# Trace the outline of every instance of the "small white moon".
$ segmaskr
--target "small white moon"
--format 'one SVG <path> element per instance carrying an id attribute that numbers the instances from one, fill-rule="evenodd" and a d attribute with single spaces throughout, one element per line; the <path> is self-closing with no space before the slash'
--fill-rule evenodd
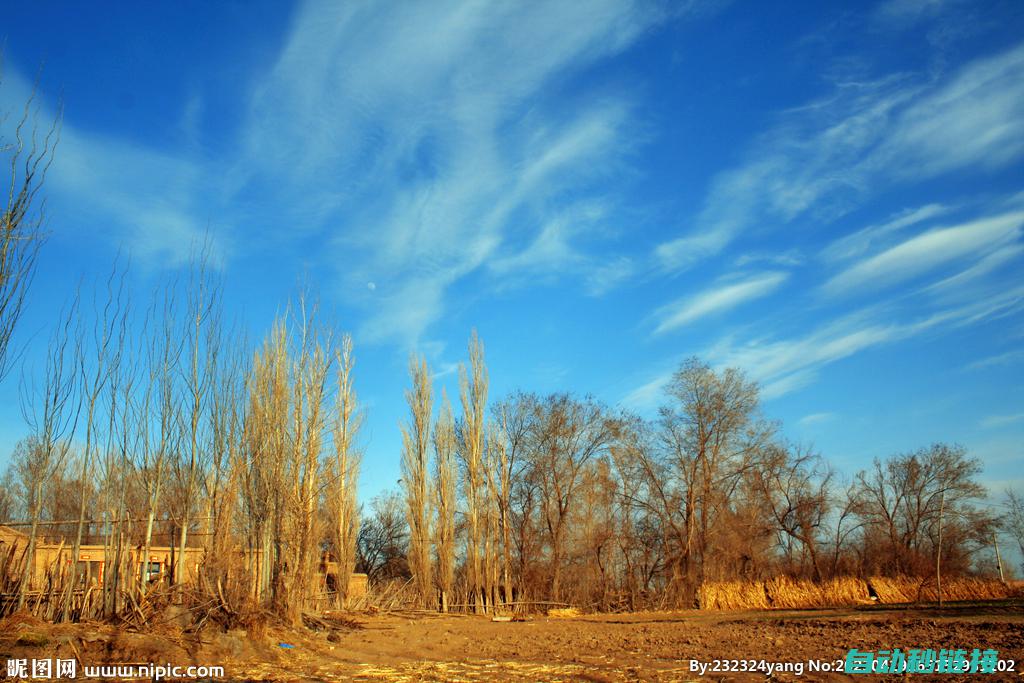
<path id="1" fill-rule="evenodd" d="M 376 289 L 376 284 L 373 282 L 368 282 L 366 286 L 368 290 L 373 291 Z"/>

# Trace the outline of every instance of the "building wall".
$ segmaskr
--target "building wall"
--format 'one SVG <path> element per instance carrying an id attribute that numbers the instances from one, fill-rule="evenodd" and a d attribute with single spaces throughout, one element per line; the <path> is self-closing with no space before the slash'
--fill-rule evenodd
<path id="1" fill-rule="evenodd" d="M 55 573 L 59 571 L 70 571 L 73 561 L 72 554 L 73 548 L 65 544 L 56 544 L 45 542 L 37 545 L 32 576 L 32 588 L 37 588 L 45 585 L 48 573 Z M 109 563 L 104 546 L 98 545 L 82 545 L 77 560 L 88 585 L 99 585 Z M 168 577 L 173 557 L 177 558 L 177 548 L 172 555 L 170 547 L 151 547 L 148 560 L 151 566 L 151 579 Z M 189 582 L 195 579 L 204 556 L 204 550 L 200 548 L 186 548 L 184 565 L 185 573 L 184 582 Z M 128 552 L 130 565 L 134 574 L 141 573 L 147 560 L 139 548 L 129 548 Z"/>
<path id="2" fill-rule="evenodd" d="M 35 560 L 31 576 L 30 589 L 45 588 L 48 578 L 48 574 L 52 575 L 59 570 L 71 571 L 73 548 L 65 544 L 52 543 L 44 539 L 37 539 Z M 178 548 L 174 548 L 174 554 L 168 546 L 156 546 L 151 548 L 147 558 L 142 558 L 142 548 L 129 548 L 131 566 L 134 573 L 142 572 L 145 562 L 149 561 L 151 580 L 167 578 L 173 557 L 177 558 Z M 108 565 L 104 545 L 82 545 L 77 559 L 84 582 L 94 586 L 99 585 Z M 19 556 L 27 545 L 29 535 L 13 528 L 0 525 L 0 553 L 14 546 Z M 206 553 L 203 548 L 186 548 L 184 582 L 194 581 Z M 367 575 L 354 572 L 349 580 L 348 595 L 351 599 L 365 596 L 368 586 Z M 321 573 L 335 571 L 334 563 L 326 563 L 320 567 Z"/>
<path id="3" fill-rule="evenodd" d="M 347 595 L 349 599 L 355 599 L 364 597 L 368 589 L 368 576 L 363 573 L 353 573 L 350 577 Z"/>

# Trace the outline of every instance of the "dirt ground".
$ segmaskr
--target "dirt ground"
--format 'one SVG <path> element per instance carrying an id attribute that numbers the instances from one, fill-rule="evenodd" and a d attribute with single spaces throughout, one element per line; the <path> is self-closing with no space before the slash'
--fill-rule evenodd
<path id="1" fill-rule="evenodd" d="M 986 676 L 983 680 L 1024 681 L 1024 602 L 949 604 L 944 609 L 879 607 L 838 610 L 769 611 L 712 613 L 691 611 L 577 616 L 572 618 L 537 617 L 519 622 L 493 622 L 486 617 L 407 614 L 352 615 L 319 632 L 297 632 L 271 628 L 258 636 L 242 631 L 223 633 L 208 628 L 201 630 L 198 641 L 168 626 L 156 633 L 127 633 L 110 626 L 82 624 L 51 626 L 25 619 L 0 623 L 0 659 L 74 656 L 84 665 L 107 663 L 160 663 L 221 665 L 229 681 L 764 681 L 978 680 L 972 675 L 867 676 L 809 670 L 810 659 L 834 666 L 851 648 L 873 651 L 892 649 L 996 649 L 1001 659 L 1015 660 L 1015 671 Z M 734 669 L 757 664 L 761 671 L 713 671 L 715 659 Z M 767 665 L 789 665 L 766 675 Z M 693 671 L 692 660 L 709 668 Z"/>

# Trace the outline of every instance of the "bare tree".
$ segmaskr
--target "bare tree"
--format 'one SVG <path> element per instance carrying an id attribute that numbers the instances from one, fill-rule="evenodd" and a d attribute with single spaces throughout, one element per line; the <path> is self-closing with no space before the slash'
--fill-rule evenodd
<path id="1" fill-rule="evenodd" d="M 620 543 L 628 573 L 627 580 L 631 604 L 639 604 L 644 596 L 650 594 L 655 577 L 667 568 L 670 574 L 666 588 L 666 598 L 678 601 L 683 590 L 683 570 L 688 566 L 686 550 L 691 542 L 695 502 L 690 499 L 690 488 L 686 484 L 693 469 L 677 467 L 681 462 L 671 457 L 673 441 L 674 431 L 662 432 L 666 424 L 651 424 L 635 416 L 625 416 L 619 436 L 610 452 L 622 485 L 622 510 Z"/>
<path id="2" fill-rule="evenodd" d="M 832 553 L 830 574 L 834 577 L 840 575 L 841 571 L 845 571 L 849 573 L 857 573 L 856 569 L 849 564 L 850 552 L 851 547 L 864 523 L 858 519 L 857 510 L 859 505 L 856 484 L 850 483 L 842 494 L 837 494 L 831 506 L 834 511 L 834 517 L 830 527 L 831 536 L 830 541 Z M 845 560 L 847 565 L 843 566 Z"/>
<path id="3" fill-rule="evenodd" d="M 1022 557 L 1024 557 L 1024 496 L 1008 488 L 1005 493 L 1005 504 L 1008 511 L 1003 520 L 1003 526 L 1005 531 L 1013 540 L 1017 546 Z M 1022 570 L 1024 570 L 1024 561 L 1022 561 Z"/>
<path id="4" fill-rule="evenodd" d="M 481 564 L 485 529 L 481 518 L 485 481 L 484 465 L 485 433 L 485 412 L 488 388 L 488 378 L 484 360 L 484 347 L 474 329 L 469 344 L 470 369 L 467 373 L 465 365 L 460 365 L 460 390 L 463 413 L 459 451 L 465 470 L 465 495 L 467 511 L 467 569 L 469 593 L 476 612 L 480 613 L 486 608 L 483 600 L 484 578 Z"/>
<path id="5" fill-rule="evenodd" d="M 228 585 L 237 546 L 231 533 L 232 525 L 238 506 L 238 489 L 242 473 L 234 466 L 238 461 L 238 453 L 241 437 L 244 405 L 243 401 L 246 367 L 243 355 L 246 344 L 243 337 L 237 344 L 225 346 L 224 350 L 214 354 L 212 361 L 213 386 L 207 406 L 210 431 L 209 448 L 209 464 L 201 479 L 205 502 L 205 532 L 204 575 L 214 585 Z M 239 335 L 228 335 L 232 339 L 238 339 Z"/>
<path id="6" fill-rule="evenodd" d="M 327 489 L 323 451 L 331 420 L 327 384 L 335 355 L 330 334 L 319 327 L 315 307 L 310 311 L 300 299 L 294 333 L 290 333 L 286 316 L 278 317 L 261 349 L 255 354 L 246 384 L 246 408 L 236 432 L 241 442 L 234 450 L 231 459 L 241 498 L 240 507 L 248 559 L 249 593 L 258 604 L 271 606 L 293 623 L 299 623 L 302 609 L 310 605 L 319 586 L 315 577 L 323 542 L 334 535 L 320 510 Z"/>
<path id="7" fill-rule="evenodd" d="M 283 541 L 286 476 L 285 455 L 289 440 L 289 419 L 290 397 L 288 377 L 287 326 L 284 320 L 278 319 L 261 347 L 255 355 L 247 384 L 248 403 L 243 430 L 244 446 L 235 467 L 242 471 L 243 508 L 245 513 L 250 576 L 252 580 L 251 596 L 261 605 L 269 594 L 273 602 L 280 603 L 284 598 L 279 576 L 285 563 Z"/>
<path id="8" fill-rule="evenodd" d="M 105 538 L 105 567 L 102 594 L 105 614 L 111 617 L 120 611 L 128 561 L 126 549 L 130 518 L 127 502 L 131 472 L 131 464 L 128 453 L 137 449 L 140 432 L 137 425 L 139 417 L 134 392 L 138 376 L 137 355 L 129 340 L 128 327 L 129 303 L 126 298 L 119 307 L 121 311 L 114 334 L 114 356 L 112 360 L 107 402 L 108 420 L 106 443 L 100 463 L 102 507 L 111 524 Z"/>
<path id="9" fill-rule="evenodd" d="M 22 444 L 15 456 L 16 470 L 26 493 L 26 509 L 31 523 L 18 595 L 17 609 L 23 609 L 35 562 L 35 549 L 43 499 L 44 485 L 63 468 L 77 424 L 79 413 L 76 376 L 72 362 L 72 323 L 78 309 L 73 304 L 55 330 L 49 344 L 42 388 L 31 384 L 22 396 L 22 413 L 32 432 L 32 436 Z"/>
<path id="10" fill-rule="evenodd" d="M 577 492 L 584 480 L 585 469 L 592 460 L 607 452 L 615 436 L 616 422 L 609 417 L 604 407 L 592 399 L 578 400 L 566 394 L 554 394 L 537 404 L 531 453 L 532 466 L 537 474 L 542 495 L 541 508 L 551 550 L 550 566 L 550 591 L 553 600 L 558 601 L 562 598 L 562 575 L 569 518 L 578 502 Z"/>
<path id="11" fill-rule="evenodd" d="M 457 502 L 457 471 L 455 461 L 457 442 L 453 413 L 446 394 L 442 391 L 441 407 L 434 428 L 435 469 L 434 492 L 436 500 L 435 542 L 437 570 L 442 612 L 447 612 L 453 594 L 455 581 L 456 531 L 455 515 Z"/>
<path id="12" fill-rule="evenodd" d="M 894 456 L 884 461 L 876 459 L 871 469 L 858 473 L 856 479 L 857 513 L 864 525 L 868 568 L 875 572 L 928 576 L 939 552 L 939 530 L 946 542 L 942 545 L 943 563 L 948 569 L 963 570 L 969 563 L 972 549 L 989 544 L 993 520 L 973 503 L 985 497 L 985 490 L 974 480 L 981 468 L 980 460 L 969 458 L 962 447 L 936 444 L 913 452 Z M 940 525 L 940 507 L 945 514 Z"/>
<path id="13" fill-rule="evenodd" d="M 705 579 L 715 524 L 750 457 L 771 435 L 771 427 L 757 422 L 758 389 L 737 370 L 729 368 L 719 373 L 697 359 L 689 359 L 674 375 L 666 390 L 673 404 L 660 410 L 662 443 L 672 474 L 679 478 L 685 492 L 684 524 L 685 528 L 685 543 L 677 562 L 689 586 L 701 585 Z M 693 558 L 696 557 L 696 583 L 693 577 Z"/>
<path id="14" fill-rule="evenodd" d="M 143 555 L 146 559 L 140 571 L 139 582 L 144 590 L 148 579 L 148 560 L 153 539 L 154 525 L 166 484 L 168 467 L 178 446 L 178 404 L 176 398 L 176 383 L 183 341 L 177 336 L 175 286 L 172 282 L 166 287 L 159 308 L 155 299 L 150 311 L 150 319 L 154 321 L 147 349 L 147 376 L 142 398 L 142 420 L 143 437 L 136 453 L 136 470 L 146 493 L 146 522 L 143 545 Z"/>
<path id="15" fill-rule="evenodd" d="M 18 515 L 18 498 L 15 491 L 16 483 L 14 477 L 14 469 L 9 466 L 0 477 L 0 525 L 4 522 L 14 520 Z"/>
<path id="16" fill-rule="evenodd" d="M 318 329 L 315 306 L 307 312 L 305 301 L 300 299 L 300 314 L 297 358 L 293 364 L 293 455 L 291 465 L 292 496 L 293 506 L 290 542 L 295 545 L 292 560 L 294 567 L 292 593 L 287 605 L 292 623 L 298 625 L 301 619 L 301 608 L 311 597 L 314 587 L 313 577 L 316 566 L 321 530 L 317 507 L 320 496 L 321 455 L 324 441 L 327 380 L 333 360 L 331 335 Z"/>
<path id="17" fill-rule="evenodd" d="M 0 155 L 8 168 L 9 184 L 5 206 L 0 213 L 0 381 L 9 373 L 17 354 L 11 354 L 13 333 L 24 309 L 25 298 L 33 278 L 39 249 L 44 239 L 45 204 L 39 196 L 59 138 L 60 114 L 45 133 L 40 133 L 36 124 L 34 91 L 26 102 L 14 129 L 12 139 L 6 139 L 1 135 L 9 114 L 0 112 Z M 0 77 L 2 77 L 2 56 L 0 56 Z"/>
<path id="18" fill-rule="evenodd" d="M 206 405 L 215 377 L 213 370 L 216 357 L 220 350 L 220 320 L 218 304 L 218 288 L 210 273 L 208 251 L 193 254 L 183 329 L 184 353 L 185 362 L 179 365 L 183 390 L 182 403 L 184 409 L 181 414 L 184 447 L 173 461 L 173 469 L 178 489 L 176 499 L 177 506 L 176 523 L 178 528 L 177 553 L 173 576 L 175 582 L 179 583 L 187 580 L 186 557 L 189 530 L 193 522 L 207 451 L 205 441 L 208 437 Z"/>
<path id="19" fill-rule="evenodd" d="M 337 585 L 338 607 L 344 606 L 347 595 L 347 587 L 355 565 L 357 536 L 359 527 L 357 500 L 357 487 L 361 455 L 356 445 L 356 441 L 362 422 L 362 415 L 359 411 L 352 375 L 354 360 L 351 336 L 345 335 L 336 357 L 338 385 L 337 389 L 334 440 L 336 491 L 332 494 L 335 513 L 335 533 L 333 541 L 337 565 Z"/>
<path id="20" fill-rule="evenodd" d="M 728 567 L 749 564 L 751 553 L 740 547 L 751 537 L 737 532 L 737 524 L 748 530 L 757 512 L 739 493 L 756 455 L 769 443 L 776 427 L 758 418 L 758 388 L 735 369 L 717 371 L 696 359 L 689 359 L 681 365 L 666 388 L 670 402 L 659 410 L 659 419 L 651 426 L 632 419 L 614 456 L 622 478 L 633 483 L 624 489 L 630 507 L 642 512 L 647 520 L 658 519 L 668 576 L 667 590 L 676 604 L 693 604 L 697 587 L 711 575 L 732 576 L 734 571 Z"/>
<path id="21" fill-rule="evenodd" d="M 358 554 L 357 569 L 367 574 L 369 580 L 374 582 L 395 579 L 405 579 L 410 575 L 406 557 L 406 550 L 408 542 L 408 531 L 402 501 L 397 493 L 384 493 L 373 499 L 370 505 L 370 515 L 366 517 L 360 529 L 358 540 Z"/>
<path id="22" fill-rule="evenodd" d="M 511 398 L 495 405 L 493 412 L 497 421 L 492 446 L 497 453 L 495 464 L 498 470 L 489 477 L 493 482 L 498 527 L 501 538 L 500 584 L 504 590 L 504 602 L 512 602 L 512 537 L 511 526 L 513 481 L 518 474 L 526 447 L 529 425 L 528 406 L 526 402 Z"/>
<path id="23" fill-rule="evenodd" d="M 810 452 L 792 449 L 780 444 L 772 444 L 765 452 L 753 469 L 759 492 L 766 503 L 776 530 L 784 536 L 783 547 L 790 547 L 784 539 L 791 539 L 798 542 L 811 563 L 812 576 L 815 581 L 821 581 L 822 577 L 819 548 L 820 542 L 819 537 L 829 510 L 829 487 L 832 475 L 819 456 Z"/>
<path id="24" fill-rule="evenodd" d="M 525 464 L 536 400 L 534 396 L 519 393 L 495 405 L 492 410 L 497 426 L 494 447 L 498 454 L 496 461 L 497 469 L 496 505 L 498 516 L 498 524 L 501 536 L 501 583 L 504 589 L 505 602 L 513 602 L 512 570 L 513 528 L 512 509 L 513 490 L 517 480 L 522 478 Z"/>
<path id="25" fill-rule="evenodd" d="M 431 431 L 432 399 L 431 377 L 425 360 L 418 360 L 414 355 L 410 360 L 409 370 L 413 388 L 405 392 L 410 411 L 410 422 L 401 426 L 402 438 L 402 483 L 405 491 L 406 511 L 409 533 L 409 567 L 416 585 L 418 595 L 423 607 L 433 607 L 433 585 L 430 546 L 431 538 L 430 488 L 428 484 L 429 476 L 429 447 Z"/>
<path id="26" fill-rule="evenodd" d="M 122 345 L 125 315 L 122 299 L 126 272 L 116 262 L 105 284 L 106 296 L 101 307 L 93 296 L 93 316 L 91 334 L 86 333 L 87 322 L 80 317 L 75 335 L 75 359 L 81 394 L 81 408 L 84 412 L 85 439 L 80 465 L 79 479 L 83 484 L 79 492 L 78 518 L 72 552 L 74 557 L 78 558 L 85 531 L 90 491 L 84 484 L 93 471 L 101 449 L 103 426 L 101 421 L 103 406 L 101 402 L 118 360 L 117 348 L 120 329 Z M 70 619 L 73 582 L 67 582 L 61 610 L 61 620 Z"/>

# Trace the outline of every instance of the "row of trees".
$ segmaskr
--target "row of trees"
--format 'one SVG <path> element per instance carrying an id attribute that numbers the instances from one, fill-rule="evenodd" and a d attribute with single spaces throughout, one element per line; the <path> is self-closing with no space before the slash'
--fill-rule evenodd
<path id="1" fill-rule="evenodd" d="M 984 502 L 985 492 L 976 480 L 982 466 L 960 447 L 940 444 L 875 462 L 845 486 L 821 456 L 783 440 L 778 425 L 761 416 L 757 386 L 736 369 L 716 370 L 696 359 L 686 361 L 666 388 L 667 402 L 655 420 L 643 420 L 585 397 L 516 393 L 487 407 L 487 379 L 481 342 L 472 336 L 469 366 L 460 368 L 462 417 L 455 422 L 445 398 L 433 427 L 433 469 L 429 463 L 431 412 L 430 372 L 421 359 L 411 364 L 410 419 L 404 430 L 402 483 L 406 526 L 394 525 L 396 502 L 385 498 L 375 503 L 375 515 L 393 522 L 377 524 L 361 546 L 369 570 L 400 574 L 404 563 L 379 549 L 408 547 L 405 566 L 423 606 L 445 605 L 458 576 L 468 607 L 481 611 L 511 600 L 565 602 L 597 606 L 694 603 L 699 585 L 709 581 L 763 578 L 782 573 L 816 580 L 841 575 L 929 575 L 939 566 L 952 574 L 979 571 L 992 554 L 998 523 Z M 406 544 L 380 538 L 385 529 L 408 535 Z M 452 449 L 460 466 L 461 487 L 453 485 Z"/>
<path id="2" fill-rule="evenodd" d="M 132 552 L 146 558 L 158 531 L 161 545 L 174 546 L 171 583 L 189 576 L 186 547 L 206 548 L 201 581 L 257 605 L 270 606 L 297 622 L 303 607 L 325 592 L 321 565 L 326 551 L 338 565 L 335 600 L 343 601 L 347 580 L 354 568 L 358 517 L 356 486 L 360 462 L 358 435 L 361 417 L 353 385 L 354 354 L 350 337 L 337 338 L 303 299 L 277 321 L 255 351 L 224 325 L 218 284 L 199 256 L 187 283 L 168 283 L 146 308 L 138 311 L 124 291 L 123 269 L 107 280 L 103 295 L 84 313 L 78 299 L 64 315 L 49 344 L 41 380 L 24 382 L 21 406 L 31 433 L 18 447 L 5 478 L 14 494 L 0 500 L 2 517 L 27 519 L 28 546 L 21 557 L 20 607 L 25 602 L 37 539 L 43 534 L 64 541 L 76 558 L 84 540 L 105 542 L 104 613 L 118 613 L 126 596 L 146 591 L 146 573 L 130 560 Z M 74 579 L 62 584 L 64 618 L 71 616 Z"/>
<path id="3" fill-rule="evenodd" d="M 207 548 L 202 580 L 298 619 L 303 608 L 330 599 L 343 603 L 348 574 L 359 568 L 376 582 L 408 578 L 423 607 L 490 610 L 512 602 L 563 602 L 608 608 L 693 603 L 701 583 L 784 574 L 818 580 L 841 575 L 930 574 L 938 557 L 945 573 L 965 573 L 985 570 L 999 526 L 976 479 L 981 466 L 961 448 L 941 444 L 877 461 L 843 485 L 821 456 L 782 440 L 778 426 L 760 414 L 757 386 L 735 369 L 718 371 L 695 359 L 682 364 L 667 388 L 668 401 L 655 420 L 643 420 L 586 397 L 516 393 L 489 404 L 483 345 L 473 334 L 467 366 L 460 368 L 460 413 L 458 418 L 443 391 L 435 409 L 431 371 L 421 358 L 410 363 L 409 419 L 402 427 L 402 493 L 379 496 L 361 523 L 357 500 L 359 411 L 353 387 L 353 350 L 348 336 L 335 343 L 312 309 L 300 302 L 250 355 L 227 344 L 210 275 L 198 267 L 190 283 L 148 307 L 138 330 L 115 276 L 90 328 L 74 308 L 51 343 L 45 383 L 24 397 L 33 435 L 21 443 L 5 476 L 0 517 L 27 519 L 32 540 L 44 531 L 73 545 L 98 539 L 107 544 L 111 568 L 133 548 L 173 544 L 177 550 L 173 579 L 185 576 L 186 546 Z M 145 590 L 144 575 L 109 572 L 105 578 L 106 608 L 114 614 L 124 593 Z M 319 564 L 326 558 L 338 562 L 338 580 L 328 587 Z"/>
<path id="4" fill-rule="evenodd" d="M 126 269 L 116 268 L 90 307 L 80 291 L 56 323 L 37 372 L 22 373 L 21 407 L 30 434 L 18 446 L 0 484 L 0 520 L 27 519 L 27 548 L 3 548 L 5 573 L 18 566 L 16 609 L 25 607 L 38 539 L 43 534 L 67 544 L 76 559 L 85 541 L 105 543 L 101 612 L 117 614 L 126 596 L 138 597 L 146 590 L 147 570 L 135 571 L 155 540 L 176 550 L 170 582 L 186 577 L 186 547 L 201 546 L 207 551 L 200 578 L 220 595 L 233 590 L 257 606 L 272 605 L 294 621 L 321 588 L 317 569 L 325 550 L 336 563 L 336 601 L 343 602 L 348 576 L 353 571 L 359 524 L 356 487 L 360 463 L 358 436 L 361 418 L 353 383 L 354 356 L 350 337 L 336 338 L 304 302 L 278 319 L 257 350 L 224 325 L 218 284 L 207 268 L 208 254 L 197 254 L 187 283 L 170 282 L 158 289 L 149 306 L 139 311 L 125 292 Z M 16 117 L 0 111 L 0 149 L 8 190 L 0 218 L 0 382 L 22 356 L 13 342 L 45 236 L 45 212 L 41 192 L 59 138 L 60 118 L 40 131 L 34 92 Z M 59 607 L 49 612 L 60 618 L 72 617 L 75 576 L 60 576 Z"/>

